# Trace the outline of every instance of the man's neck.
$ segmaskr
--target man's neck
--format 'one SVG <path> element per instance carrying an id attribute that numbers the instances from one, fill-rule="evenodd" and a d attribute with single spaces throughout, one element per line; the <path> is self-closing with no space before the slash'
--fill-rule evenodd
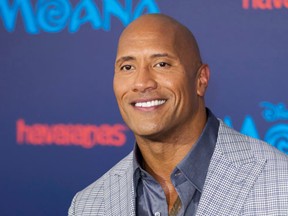
<path id="1" fill-rule="evenodd" d="M 138 144 L 140 150 L 143 158 L 143 162 L 142 167 L 149 173 L 157 180 L 170 180 L 170 176 L 172 172 L 178 163 L 182 160 L 192 147 L 191 144 L 182 145 L 176 144 L 154 143 L 153 144 L 145 145 Z"/>
<path id="2" fill-rule="evenodd" d="M 165 194 L 169 212 L 173 207 L 173 205 L 177 199 L 178 194 L 170 178 L 171 174 L 175 168 L 183 159 L 194 145 L 198 138 L 195 137 L 195 139 L 187 144 L 171 143 L 165 143 L 155 142 L 145 143 L 137 141 L 138 146 L 141 152 L 143 158 L 141 166 L 145 170 L 151 175 L 153 176 L 156 181 L 160 184 Z"/>
<path id="3" fill-rule="evenodd" d="M 169 132 L 164 135 L 164 139 L 159 139 L 136 136 L 136 141 L 139 148 L 141 152 L 143 159 L 143 168 L 149 173 L 157 180 L 161 180 L 170 181 L 170 176 L 173 171 L 177 165 L 187 154 L 194 145 L 198 139 L 202 132 L 205 126 L 206 122 L 206 111 L 201 118 L 197 118 L 193 124 L 191 124 L 191 127 L 187 127 L 182 130 L 178 128 L 178 133 Z"/>

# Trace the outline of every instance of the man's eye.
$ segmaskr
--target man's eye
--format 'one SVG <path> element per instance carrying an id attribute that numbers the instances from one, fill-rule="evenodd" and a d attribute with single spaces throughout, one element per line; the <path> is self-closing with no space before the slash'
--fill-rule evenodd
<path id="1" fill-rule="evenodd" d="M 171 65 L 165 62 L 159 62 L 161 63 L 157 63 L 156 66 L 157 67 L 167 67 Z"/>
<path id="2" fill-rule="evenodd" d="M 128 71 L 132 69 L 132 66 L 130 65 L 125 65 L 123 66 L 119 69 L 126 71 Z"/>

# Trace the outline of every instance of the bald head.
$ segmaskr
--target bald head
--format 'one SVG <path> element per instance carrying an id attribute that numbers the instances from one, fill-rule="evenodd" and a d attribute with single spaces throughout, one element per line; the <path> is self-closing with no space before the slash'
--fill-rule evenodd
<path id="1" fill-rule="evenodd" d="M 184 61 L 188 61 L 189 63 L 198 65 L 202 62 L 197 42 L 196 42 L 195 38 L 189 29 L 180 23 L 176 20 L 168 16 L 161 14 L 148 14 L 142 16 L 131 23 L 122 33 L 119 40 L 119 45 L 118 49 L 121 48 L 121 44 L 127 44 L 125 40 L 133 39 L 137 39 L 138 36 L 154 34 L 157 33 L 159 36 L 159 42 L 166 39 L 170 39 L 173 46 L 178 50 L 179 54 Z"/>

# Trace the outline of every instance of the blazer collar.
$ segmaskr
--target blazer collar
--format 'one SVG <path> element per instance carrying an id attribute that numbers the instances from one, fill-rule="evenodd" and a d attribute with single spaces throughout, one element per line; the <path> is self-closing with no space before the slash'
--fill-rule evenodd
<path id="1" fill-rule="evenodd" d="M 251 149 L 247 136 L 244 136 L 237 132 L 227 126 L 220 120 L 220 125 L 215 150 L 212 156 L 200 201 L 196 215 L 239 215 L 242 207 L 247 196 L 252 187 L 265 165 L 266 160 L 262 158 L 256 158 Z"/>
<path id="2" fill-rule="evenodd" d="M 109 216 L 120 215 L 135 216 L 135 201 L 133 181 L 132 157 L 132 151 L 130 154 L 116 165 L 115 164 L 115 168 L 110 171 L 108 179 L 104 183 L 104 189 L 105 215 Z"/>

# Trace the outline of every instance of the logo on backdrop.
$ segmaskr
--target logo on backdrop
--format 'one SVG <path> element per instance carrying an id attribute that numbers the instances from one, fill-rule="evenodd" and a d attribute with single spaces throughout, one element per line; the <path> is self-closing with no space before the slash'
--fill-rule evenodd
<path id="1" fill-rule="evenodd" d="M 39 146 L 50 145 L 70 146 L 73 145 L 81 146 L 85 148 L 91 148 L 97 145 L 108 146 L 115 146 L 119 147 L 124 145 L 127 139 L 125 133 L 129 130 L 124 124 L 116 124 L 112 125 L 104 124 L 98 126 L 94 125 L 72 124 L 53 124 L 51 125 L 38 123 L 30 125 L 26 124 L 25 119 L 18 119 L 16 123 L 16 140 L 18 144 L 26 144 Z M 260 137 L 258 131 L 256 123 L 251 115 L 246 115 L 243 122 L 240 132 L 247 135 L 255 138 L 264 140 L 277 148 L 281 151 L 288 154 L 288 111 L 286 108 L 284 103 L 273 104 L 269 102 L 261 102 L 259 107 L 263 108 L 262 115 L 263 118 L 267 123 L 272 124 L 266 132 L 265 137 Z M 231 116 L 225 116 L 224 121 L 228 126 L 233 127 Z"/>
<path id="2" fill-rule="evenodd" d="M 288 116 L 288 111 L 286 108 L 284 103 L 273 104 L 269 102 L 261 102 L 259 107 L 263 108 L 262 115 L 263 119 L 268 123 L 272 124 L 266 133 L 264 137 L 260 137 L 257 128 L 256 124 L 252 116 L 248 115 L 245 117 L 240 132 L 247 135 L 255 138 L 264 140 L 268 143 L 274 146 L 283 152 L 288 153 L 288 122 L 287 124 Z M 224 122 L 231 127 L 233 127 L 231 117 L 227 116 L 224 118 Z"/>
<path id="3" fill-rule="evenodd" d="M 159 9 L 156 3 L 156 0 L 140 0 L 133 4 L 133 0 L 125 0 L 125 4 L 121 4 L 118 0 L 102 0 L 102 6 L 100 7 L 96 4 L 95 0 L 80 0 L 74 7 L 69 0 L 38 0 L 35 6 L 31 4 L 30 0 L 15 0 L 10 4 L 10 0 L 0 0 L 0 18 L 1 18 L 5 29 L 9 32 L 13 32 L 15 29 L 17 16 L 21 14 L 23 24 L 27 33 L 32 34 L 36 34 L 42 31 L 50 33 L 56 33 L 61 31 L 67 27 L 68 28 L 68 32 L 73 33 L 77 32 L 83 24 L 90 24 L 92 29 L 96 30 L 101 29 L 108 31 L 111 29 L 111 17 L 114 16 L 122 22 L 125 27 L 127 25 L 132 21 L 144 13 L 159 13 Z"/>
<path id="4" fill-rule="evenodd" d="M 69 146 L 74 145 L 80 146 L 84 148 L 91 148 L 97 145 L 108 146 L 114 146 L 119 147 L 123 146 L 126 142 L 126 136 L 125 132 L 129 131 L 125 125 L 121 124 L 117 124 L 111 125 L 105 124 L 97 126 L 95 125 L 71 124 L 55 124 L 51 125 L 38 123 L 30 125 L 26 124 L 25 119 L 18 119 L 16 123 L 16 140 L 18 144 L 25 144 L 38 146 L 51 145 Z"/>
<path id="5" fill-rule="evenodd" d="M 288 1 L 286 0 L 242 0 L 242 5 L 243 9 L 266 10 L 281 9 L 285 8 L 288 9 Z"/>

